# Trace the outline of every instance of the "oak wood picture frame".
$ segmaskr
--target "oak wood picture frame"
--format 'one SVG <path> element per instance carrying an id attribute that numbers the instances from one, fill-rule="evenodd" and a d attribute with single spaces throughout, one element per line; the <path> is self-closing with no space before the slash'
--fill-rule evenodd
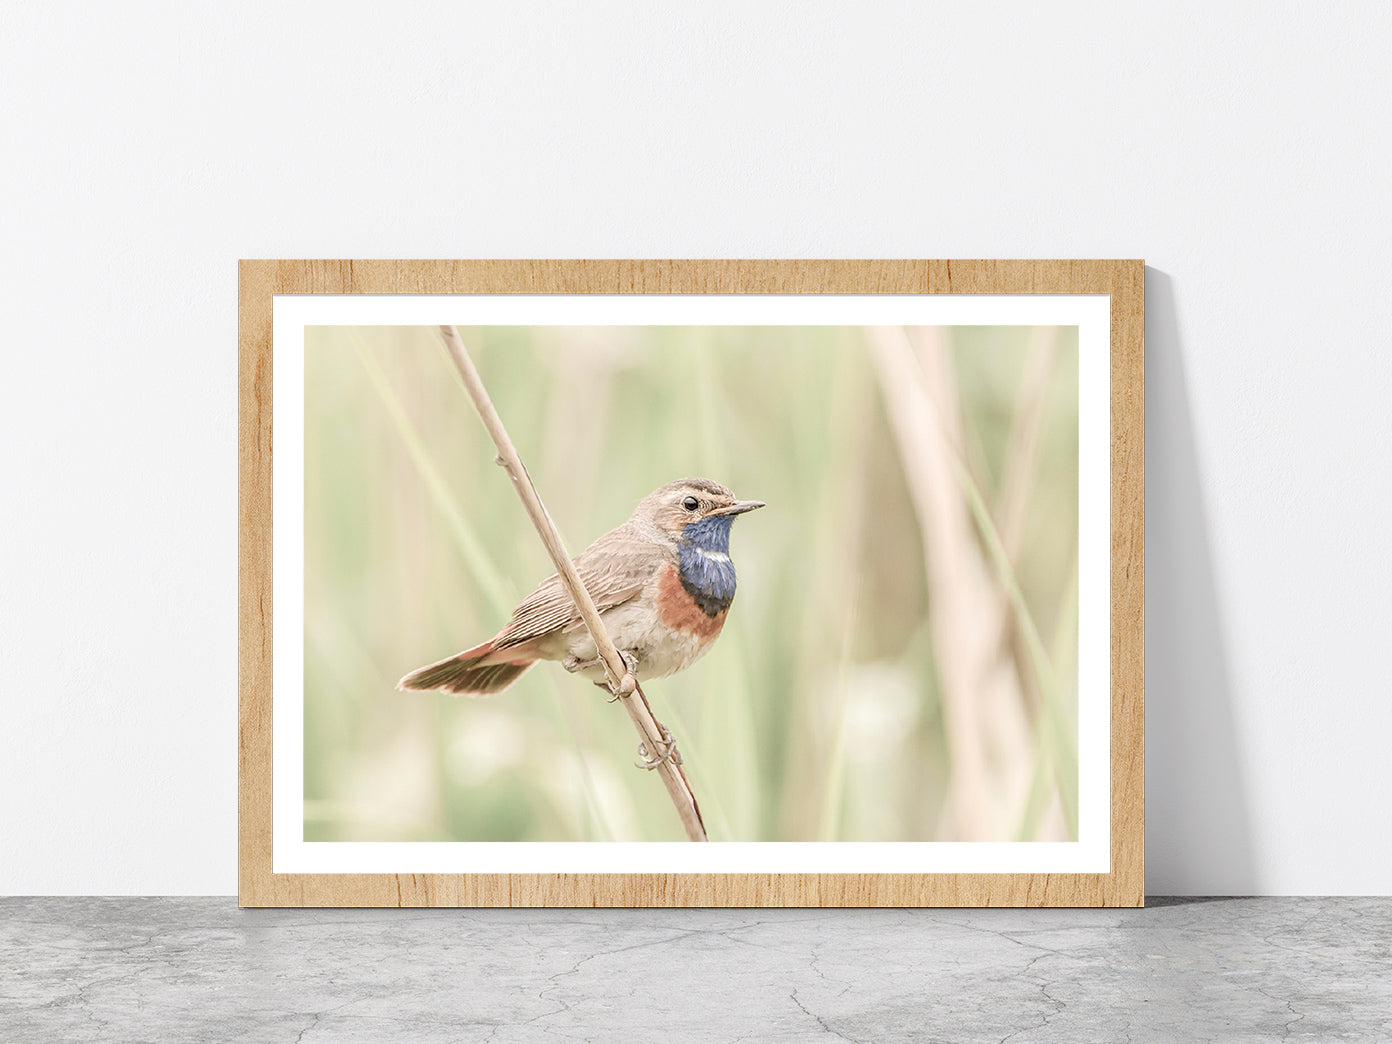
<path id="1" fill-rule="evenodd" d="M 238 894 L 240 906 L 422 907 L 565 906 L 627 907 L 1140 906 L 1144 901 L 1144 262 L 1137 260 L 245 260 L 239 262 L 239 537 Z M 790 873 L 782 874 L 554 873 L 550 874 L 274 873 L 272 867 L 272 641 L 273 297 L 292 294 L 679 294 L 1108 295 L 1110 299 L 1110 871 L 1105 873 Z"/>

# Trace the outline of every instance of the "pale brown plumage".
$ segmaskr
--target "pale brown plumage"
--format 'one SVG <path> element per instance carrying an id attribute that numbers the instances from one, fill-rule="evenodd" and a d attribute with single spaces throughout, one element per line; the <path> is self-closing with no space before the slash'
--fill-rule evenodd
<path id="1" fill-rule="evenodd" d="M 631 519 L 600 537 L 573 560 L 581 580 L 599 611 L 603 613 L 637 596 L 663 563 L 674 558 L 674 551 L 663 544 L 657 544 Z M 581 625 L 580 613 L 558 575 L 553 573 L 515 608 L 511 620 L 491 642 L 495 649 L 514 648 L 557 631 L 564 632 Z"/>

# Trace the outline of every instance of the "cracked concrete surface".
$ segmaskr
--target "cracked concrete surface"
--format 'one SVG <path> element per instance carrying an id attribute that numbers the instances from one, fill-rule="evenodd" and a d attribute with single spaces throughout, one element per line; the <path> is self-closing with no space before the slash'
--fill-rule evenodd
<path id="1" fill-rule="evenodd" d="M 449 1042 L 611 1041 L 626 1038 L 713 1042 L 1010 1042 L 1387 1041 L 1392 1033 L 1392 898 L 1153 900 L 1146 910 L 674 910 L 239 910 L 231 898 L 0 898 L 0 1039 L 9 1044 L 68 1041 L 135 1042 Z"/>

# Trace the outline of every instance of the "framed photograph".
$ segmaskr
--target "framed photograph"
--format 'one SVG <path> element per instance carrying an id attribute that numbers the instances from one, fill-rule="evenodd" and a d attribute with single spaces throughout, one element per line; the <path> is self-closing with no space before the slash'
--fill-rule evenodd
<path id="1" fill-rule="evenodd" d="M 1143 904 L 1144 266 L 1142 261 L 250 261 L 239 269 L 239 901 L 244 906 L 1133 906 Z"/>

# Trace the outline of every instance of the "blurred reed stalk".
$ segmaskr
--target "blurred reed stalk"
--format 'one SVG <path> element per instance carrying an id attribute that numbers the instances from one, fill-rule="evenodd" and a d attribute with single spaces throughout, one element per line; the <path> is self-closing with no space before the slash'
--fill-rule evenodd
<path id="1" fill-rule="evenodd" d="M 1009 437 L 1005 472 L 995 510 L 1001 542 L 1008 562 L 1018 571 L 1027 509 L 1034 484 L 1036 458 L 1043 424 L 1045 393 L 1056 350 L 1057 327 L 1036 327 L 1031 331 L 1024 371 L 1019 388 Z M 1037 717 L 1041 712 L 1042 697 L 1028 664 L 1028 652 L 1021 634 L 1008 610 L 1006 595 L 1002 591 L 999 608 L 1003 642 L 1011 648 L 1032 714 Z"/>
<path id="2" fill-rule="evenodd" d="M 948 840 L 1004 840 L 1027 801 L 1035 755 L 1019 674 L 1001 655 L 1003 600 L 973 528 L 970 480 L 964 461 L 963 421 L 949 347 L 942 328 L 916 329 L 913 341 L 903 328 L 872 327 L 866 333 L 913 505 L 919 522 L 930 602 L 930 628 L 937 660 L 949 754 L 948 811 L 939 834 Z"/>
<path id="3" fill-rule="evenodd" d="M 1042 325 L 1031 330 L 1007 444 L 1006 468 L 994 513 L 1006 562 L 1018 573 L 1029 505 L 1033 495 L 1049 379 L 1057 356 L 1058 327 Z M 1043 779 L 1052 765 L 1056 774 L 1066 772 L 1070 756 L 1057 748 L 1069 745 L 1055 700 L 1046 700 L 1031 664 L 1027 638 L 1010 609 L 1007 592 L 1000 591 L 999 612 L 1003 644 L 1010 649 L 1035 729 L 1036 767 L 1018 838 L 1030 840 L 1041 832 L 1076 834 L 1076 810 L 1063 808 L 1063 794 L 1071 791 L 1067 781 L 1060 780 L 1054 793 L 1059 800 L 1048 804 L 1054 823 L 1041 826 L 1040 818 L 1044 810 Z M 1076 573 L 1071 588 L 1073 602 L 1066 597 L 1063 603 L 1073 611 L 1061 615 L 1061 620 L 1076 613 Z M 1058 649 L 1049 655 L 1057 676 Z"/>
<path id="4" fill-rule="evenodd" d="M 1020 383 L 1009 437 L 1005 471 L 996 513 L 1001 541 L 1012 564 L 1018 563 L 1024 533 L 1026 512 L 1033 489 L 1037 457 L 1045 410 L 1045 400 L 1049 378 L 1057 352 L 1058 327 L 1036 327 L 1031 330 L 1023 373 Z"/>
<path id="5" fill-rule="evenodd" d="M 497 412 L 455 326 L 440 326 L 447 350 L 499 452 L 498 462 L 505 468 L 562 581 L 572 597 L 606 667 L 610 687 L 629 714 L 643 741 L 640 751 L 654 753 L 645 766 L 656 770 L 664 783 L 690 841 L 707 841 L 697 802 L 676 756 L 675 740 L 655 719 L 643 691 L 628 674 L 626 667 L 602 623 L 598 611 L 578 575 L 563 542 Z M 632 692 L 624 690 L 624 681 L 633 681 Z"/>

